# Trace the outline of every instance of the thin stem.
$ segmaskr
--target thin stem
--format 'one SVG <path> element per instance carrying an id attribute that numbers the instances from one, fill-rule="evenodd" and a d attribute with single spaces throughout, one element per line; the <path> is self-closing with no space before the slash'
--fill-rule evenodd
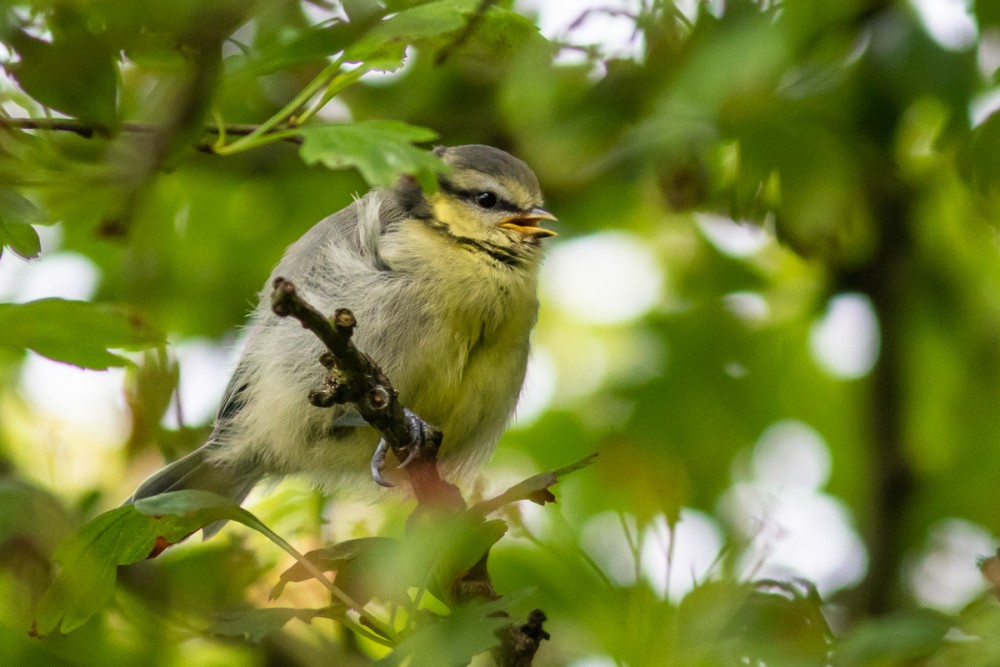
<path id="1" fill-rule="evenodd" d="M 302 567 L 327 588 L 335 598 L 351 609 L 355 609 L 368 626 L 375 630 L 391 643 L 386 643 L 387 646 L 392 646 L 398 643 L 398 636 L 393 629 L 364 610 L 362 605 L 358 603 L 345 592 L 328 579 L 325 574 L 312 562 L 281 537 L 269 529 L 265 529 L 263 534 L 298 561 Z M 342 620 L 354 630 L 365 634 L 369 634 L 363 625 L 357 624 L 346 616 Z M 262 525 L 254 527 L 259 530 L 267 527 Z"/>
<path id="2" fill-rule="evenodd" d="M 341 74 L 342 59 L 338 59 L 328 65 L 286 105 L 261 124 L 225 124 L 217 108 L 212 111 L 214 124 L 204 126 L 204 133 L 218 135 L 213 143 L 201 147 L 218 155 L 226 156 L 280 141 L 300 141 L 300 135 L 292 129 L 275 130 L 283 124 L 293 127 L 301 124 L 314 115 L 342 90 L 358 80 L 368 70 L 363 67 Z M 72 118 L 11 118 L 4 113 L 0 118 L 0 127 L 28 130 L 63 131 L 77 134 L 88 139 L 96 134 L 108 134 L 107 128 L 91 125 Z M 116 131 L 123 132 L 153 134 L 160 130 L 159 126 L 152 124 L 126 122 L 117 127 Z M 323 94 L 317 103 L 298 116 L 293 115 L 325 88 Z M 230 144 L 225 144 L 227 136 L 240 136 Z"/>
<path id="3" fill-rule="evenodd" d="M 666 574 L 664 596 L 666 600 L 670 600 L 670 581 L 674 565 L 676 553 L 676 529 L 679 523 L 679 518 L 678 521 L 673 523 L 667 522 L 667 533 L 666 538 L 667 542 L 666 549 L 666 564 L 665 562 Z"/>
<path id="4" fill-rule="evenodd" d="M 319 100 L 311 107 L 295 118 L 295 125 L 301 125 L 323 108 L 331 100 L 345 88 L 358 80 L 366 73 L 371 70 L 363 67 L 358 67 L 357 69 L 341 73 L 334 77 L 328 84 Z"/>
<path id="5" fill-rule="evenodd" d="M 228 145 L 215 150 L 220 155 L 229 155 L 256 147 L 268 141 L 263 141 L 264 135 L 273 136 L 272 130 L 283 123 L 290 122 L 294 114 L 322 89 L 329 84 L 330 80 L 340 69 L 342 60 L 338 59 L 328 65 L 288 103 L 284 107 L 261 124 L 252 132 Z"/>
<path id="6" fill-rule="evenodd" d="M 227 133 L 225 124 L 221 112 L 214 105 L 211 110 L 212 116 L 216 124 L 215 126 L 218 136 L 216 141 L 212 144 L 211 148 L 214 153 L 225 146 Z"/>
<path id="7" fill-rule="evenodd" d="M 689 30 L 693 30 L 694 26 L 693 22 L 675 5 L 670 6 L 669 12 L 673 17 Z"/>
<path id="8" fill-rule="evenodd" d="M 594 573 L 609 590 L 616 587 L 600 566 L 579 544 L 574 542 L 571 546 L 571 551 L 577 554 L 583 561 Z M 544 542 L 540 539 L 522 522 L 519 527 L 528 541 L 537 547 L 560 558 L 564 556 L 553 545 Z M 560 514 L 556 514 L 561 518 L 563 518 Z"/>
<path id="9" fill-rule="evenodd" d="M 638 524 L 636 527 L 637 534 L 633 536 L 629 527 L 627 518 L 624 512 L 619 512 L 618 515 L 628 546 L 633 558 L 634 568 L 634 574 L 637 584 L 641 579 L 641 556 L 638 532 L 639 532 Z"/>
<path id="10" fill-rule="evenodd" d="M 424 595 L 427 590 L 427 583 L 426 579 L 421 584 L 416 593 L 413 600 L 412 610 L 408 610 L 408 614 L 406 624 L 404 629 L 404 633 L 408 634 L 412 629 L 418 611 Z"/>
<path id="11" fill-rule="evenodd" d="M 87 138 L 107 130 L 72 118 L 55 118 L 51 117 L 39 118 L 14 118 L 0 113 L 0 128 L 27 130 L 71 132 Z M 203 131 L 208 134 L 239 136 L 243 137 L 255 133 L 260 126 L 255 124 L 213 124 L 204 126 Z M 124 122 L 115 131 L 138 134 L 152 134 L 161 130 L 162 126 L 148 123 Z M 294 137 L 292 133 L 271 132 L 268 137 L 279 135 L 280 139 L 287 140 Z"/>

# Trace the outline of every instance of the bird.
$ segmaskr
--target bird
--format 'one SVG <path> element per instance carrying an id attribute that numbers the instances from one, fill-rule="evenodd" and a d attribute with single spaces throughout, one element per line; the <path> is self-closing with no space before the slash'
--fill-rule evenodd
<path id="1" fill-rule="evenodd" d="M 293 281 L 302 297 L 324 313 L 348 307 L 357 320 L 353 343 L 382 367 L 408 409 L 444 433 L 437 460 L 444 477 L 463 481 L 489 458 L 514 412 L 527 370 L 531 333 L 538 314 L 537 284 L 545 239 L 557 234 L 542 223 L 557 220 L 545 207 L 539 181 L 526 162 L 486 144 L 434 148 L 446 167 L 434 192 L 425 191 L 413 177 L 403 176 L 394 186 L 374 189 L 316 224 L 287 249 L 265 285 L 281 276 Z M 308 392 L 321 384 L 327 371 L 316 360 L 326 350 L 312 333 L 270 311 L 270 291 L 265 287 L 250 318 L 244 347 L 217 414 L 212 433 L 202 446 L 154 473 L 137 487 L 127 503 L 177 490 L 194 489 L 214 492 L 241 504 L 258 482 L 292 476 L 302 477 L 332 497 L 364 497 L 379 487 L 372 482 L 372 456 L 381 439 L 352 406 L 320 408 L 309 403 Z"/>

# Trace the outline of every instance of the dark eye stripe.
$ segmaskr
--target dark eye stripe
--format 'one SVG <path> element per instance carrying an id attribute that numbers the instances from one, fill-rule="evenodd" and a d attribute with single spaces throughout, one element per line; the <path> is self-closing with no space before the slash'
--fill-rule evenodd
<path id="1" fill-rule="evenodd" d="M 448 194 L 458 197 L 471 203 L 476 204 L 476 196 L 480 194 L 485 190 L 463 190 L 456 187 L 450 182 L 442 179 L 440 183 L 441 190 Z M 497 203 L 489 210 L 501 210 L 511 212 L 517 212 L 519 209 L 515 204 L 497 195 Z"/>

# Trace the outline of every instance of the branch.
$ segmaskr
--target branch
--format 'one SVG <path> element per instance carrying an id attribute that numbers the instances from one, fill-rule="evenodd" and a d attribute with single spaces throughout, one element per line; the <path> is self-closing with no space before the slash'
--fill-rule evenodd
<path id="1" fill-rule="evenodd" d="M 364 419 L 379 432 L 386 447 L 391 450 L 406 470 L 410 484 L 420 505 L 464 510 L 465 504 L 458 489 L 441 478 L 436 468 L 436 458 L 442 437 L 441 432 L 404 408 L 398 399 L 398 393 L 381 369 L 372 359 L 355 347 L 351 339 L 356 321 L 349 309 L 338 309 L 330 320 L 299 296 L 293 283 L 280 277 L 275 279 L 272 297 L 272 311 L 280 317 L 292 316 L 319 338 L 328 349 L 319 360 L 329 370 L 322 388 L 310 392 L 309 401 L 317 407 L 329 407 L 335 404 L 353 404 Z M 414 442 L 417 434 L 423 442 Z"/>
<path id="2" fill-rule="evenodd" d="M 0 128 L 24 130 L 35 130 L 73 133 L 85 138 L 90 138 L 94 136 L 108 136 L 112 133 L 108 128 L 83 122 L 74 118 L 11 118 L 0 116 Z M 224 135 L 249 136 L 258 130 L 261 126 L 256 124 L 231 124 L 225 125 L 205 124 L 202 129 L 205 135 L 212 136 Z M 154 134 L 162 130 L 162 126 L 150 123 L 125 122 L 115 127 L 115 132 L 137 134 Z M 298 144 L 303 141 L 299 135 L 288 135 L 280 137 L 280 140 Z M 198 145 L 198 149 L 211 152 L 211 143 L 207 139 Z M 274 133 L 280 132 L 284 128 L 275 128 Z"/>

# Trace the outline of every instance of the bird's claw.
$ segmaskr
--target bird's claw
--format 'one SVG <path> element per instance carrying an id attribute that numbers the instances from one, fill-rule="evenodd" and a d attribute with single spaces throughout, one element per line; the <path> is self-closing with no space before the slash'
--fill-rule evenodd
<path id="1" fill-rule="evenodd" d="M 385 469 L 386 458 L 389 448 L 387 441 L 383 437 L 380 441 L 375 451 L 371 460 L 371 472 L 373 480 L 381 486 L 389 488 L 395 485 L 385 479 L 381 472 Z"/>
<path id="2" fill-rule="evenodd" d="M 404 469 L 411 463 L 419 457 L 420 453 L 420 446 L 413 445 L 408 449 L 408 453 L 406 458 L 398 467 L 398 469 Z"/>
<path id="3" fill-rule="evenodd" d="M 406 447 L 407 456 L 397 468 L 404 469 L 419 457 L 422 453 L 427 440 L 426 422 L 406 408 L 405 413 L 409 426 L 410 434 L 410 444 Z M 386 458 L 390 447 L 387 441 L 383 438 L 379 443 L 371 459 L 370 468 L 373 480 L 381 486 L 389 488 L 395 486 L 382 475 L 386 463 Z"/>
<path id="4" fill-rule="evenodd" d="M 405 409 L 405 415 L 409 423 L 411 439 L 406 458 L 397 468 L 404 469 L 420 456 L 426 443 L 426 424 L 422 419 L 408 409 Z"/>

